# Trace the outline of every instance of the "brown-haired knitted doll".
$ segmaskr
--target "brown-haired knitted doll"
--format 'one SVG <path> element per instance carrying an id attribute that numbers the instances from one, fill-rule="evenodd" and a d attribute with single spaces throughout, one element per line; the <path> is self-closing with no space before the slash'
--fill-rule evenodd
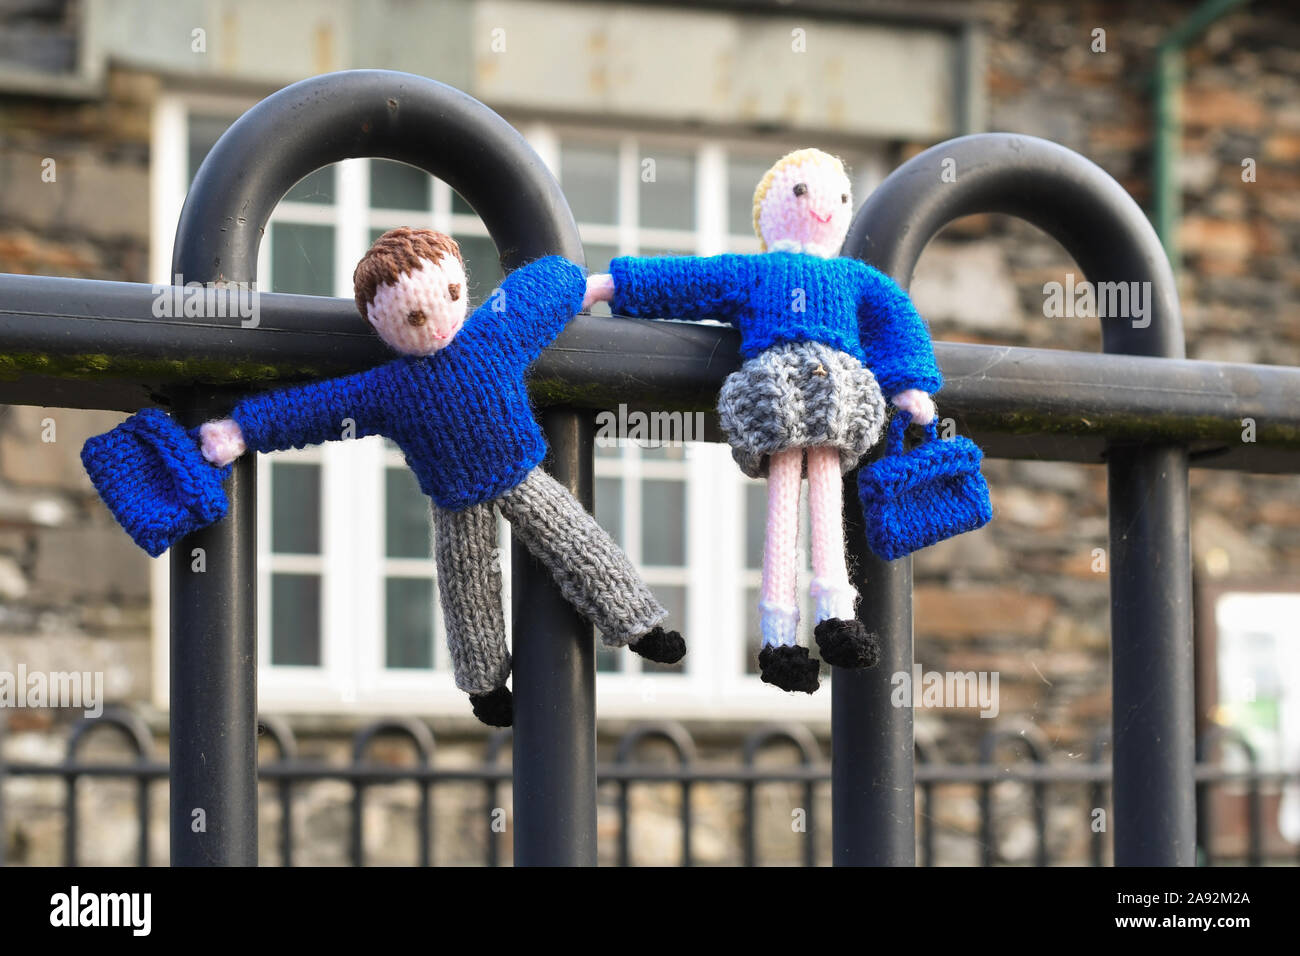
<path id="1" fill-rule="evenodd" d="M 529 403 L 524 373 L 573 316 L 589 303 L 583 269 L 555 255 L 521 266 L 467 319 L 466 269 L 455 240 L 436 231 L 401 228 L 380 237 L 355 269 L 354 284 L 358 309 L 384 341 L 403 357 L 363 373 L 250 397 L 240 402 L 226 419 L 201 426 L 203 456 L 214 465 L 224 466 L 248 449 L 268 452 L 341 438 L 346 418 L 354 422 L 356 436 L 383 434 L 399 444 L 423 491 L 432 499 L 440 595 L 457 686 L 470 695 L 475 714 L 486 723 L 503 727 L 512 723 L 512 698 L 505 684 L 510 670 L 496 550 L 495 508 L 510 522 L 513 532 L 551 572 L 565 597 L 600 630 L 607 645 L 630 647 L 649 660 L 673 664 L 686 653 L 681 635 L 660 627 L 667 614 L 617 545 L 569 492 L 540 468 L 547 446 Z"/>

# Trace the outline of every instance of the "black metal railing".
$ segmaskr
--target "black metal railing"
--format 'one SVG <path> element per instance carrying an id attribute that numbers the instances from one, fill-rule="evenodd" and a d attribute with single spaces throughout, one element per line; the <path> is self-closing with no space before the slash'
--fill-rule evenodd
<path id="1" fill-rule="evenodd" d="M 1103 321 L 1105 355 L 938 342 L 936 352 L 944 376 L 943 409 L 993 457 L 1107 463 L 1109 492 L 1115 863 L 1187 866 L 1195 861 L 1196 837 L 1188 466 L 1279 472 L 1300 472 L 1300 369 L 1186 360 L 1174 277 L 1141 208 L 1103 170 L 1072 151 L 1032 137 L 987 133 L 943 143 L 905 163 L 879 186 L 856 216 L 843 252 L 872 262 L 906 286 L 925 244 L 950 220 L 976 212 L 1004 212 L 1033 222 L 1063 244 L 1092 282 L 1149 282 L 1150 322 Z M 238 315 L 230 285 L 254 282 L 258 246 L 271 211 L 294 182 L 323 166 L 349 157 L 379 157 L 408 162 L 448 181 L 484 220 L 507 269 L 548 252 L 584 261 L 573 217 L 555 180 L 517 132 L 481 103 L 433 80 L 385 71 L 349 71 L 298 82 L 255 106 L 221 138 L 198 171 L 179 224 L 172 272 L 215 288 L 217 315 Z M 150 285 L 0 275 L 0 353 L 17 373 L 0 378 L 0 402 L 99 408 L 168 404 L 189 423 L 223 409 L 249 388 L 364 369 L 384 359 L 383 348 L 357 321 L 350 301 L 261 293 L 257 327 L 204 317 L 155 318 Z M 170 705 L 171 859 L 176 864 L 253 864 L 257 859 L 254 471 L 244 459 L 229 480 L 230 517 L 173 548 Z M 515 617 L 514 859 L 518 864 L 596 863 L 597 775 L 592 632 L 525 553 L 515 549 L 515 595 L 530 611 Z M 856 495 L 849 493 L 847 511 L 865 622 L 883 637 L 886 658 L 873 671 L 837 673 L 832 690 L 832 822 L 835 863 L 910 864 L 916 860 L 915 788 L 928 780 L 915 766 L 912 712 L 891 705 L 891 674 L 912 669 L 911 559 L 885 563 L 865 551 Z M 735 332 L 709 327 L 579 316 L 537 363 L 532 383 L 552 450 L 546 466 L 589 508 L 592 500 L 593 410 L 616 404 L 678 410 L 711 408 L 722 379 L 738 365 Z M 207 572 L 191 574 L 188 555 L 198 546 L 207 553 Z M 1256 422 L 1255 442 L 1241 441 L 1241 421 Z M 189 825 L 196 809 L 207 817 L 202 833 Z"/>
<path id="2" fill-rule="evenodd" d="M 833 778 L 822 747 L 807 728 L 799 724 L 763 725 L 741 736 L 736 753 L 704 760 L 688 730 L 673 721 L 632 726 L 611 746 L 612 760 L 597 764 L 598 787 L 615 817 L 614 833 L 605 837 L 600 857 L 624 866 L 635 863 L 638 816 L 631 797 L 635 787 L 671 787 L 676 795 L 677 865 L 699 863 L 692 835 L 706 824 L 716 837 L 716 822 L 702 822 L 691 795 L 706 789 L 740 792 L 728 820 L 727 856 L 751 866 L 774 862 L 815 866 L 827 863 L 818 811 Z M 1087 762 L 1060 758 L 1033 727 L 989 731 L 979 740 L 977 763 L 948 763 L 932 757 L 932 747 L 917 747 L 917 783 L 921 795 L 916 839 L 921 865 L 1105 864 L 1113 849 L 1106 825 L 1096 826 L 1098 811 L 1109 813 L 1110 766 L 1101 759 L 1110 734 L 1101 732 Z M 460 842 L 482 848 L 476 863 L 497 867 L 509 858 L 507 840 L 517 824 L 501 797 L 512 781 L 512 768 L 500 759 L 511 739 L 510 730 L 493 732 L 480 743 L 477 762 L 440 766 L 435 759 L 435 737 L 426 723 L 411 719 L 379 719 L 354 731 L 347 762 L 302 757 L 294 734 L 282 719 L 261 717 L 258 730 L 275 752 L 259 764 L 259 776 L 272 792 L 256 803 L 277 829 L 278 855 L 265 863 L 295 865 L 299 796 L 314 785 L 329 781 L 347 785 L 347 861 L 354 866 L 366 865 L 366 793 L 374 787 L 408 783 L 418 789 L 411 807 L 391 808 L 391 813 L 415 813 L 415 864 L 435 864 L 434 828 L 440 816 L 454 814 L 471 821 Z M 62 763 L 19 762 L 0 768 L 0 807 L 4 804 L 6 777 L 59 780 L 63 783 L 63 864 L 78 865 L 109 832 L 102 822 L 86 831 L 78 801 L 87 780 L 124 780 L 134 784 L 133 813 L 139 834 L 134 863 L 148 866 L 154 855 L 150 842 L 151 792 L 165 783 L 169 772 L 142 720 L 130 711 L 115 709 L 71 726 Z M 1263 770 L 1246 739 L 1216 730 L 1205 736 L 1203 746 L 1235 750 L 1241 759 L 1236 770 L 1210 763 L 1196 766 L 1199 858 L 1203 864 L 1300 865 L 1300 850 L 1269 830 L 1263 809 L 1265 793 L 1300 784 L 1300 768 L 1287 772 Z M 760 794 L 780 784 L 786 787 L 776 815 L 798 812 L 800 823 L 776 862 L 763 856 L 760 835 L 778 828 L 761 823 Z M 941 810 L 951 788 L 976 792 L 977 821 L 965 829 L 943 824 Z M 1229 813 L 1214 813 L 1216 797 L 1229 788 L 1245 791 L 1235 803 L 1246 837 L 1225 851 L 1220 845 Z M 1013 856 L 1004 850 L 998 825 L 1016 820 L 1032 820 L 1032 850 Z M 82 746 L 88 736 L 105 737 L 116 731 L 130 755 L 88 759 Z M 374 758 L 374 744 L 381 738 L 404 743 L 411 756 L 404 763 Z M 479 800 L 440 801 L 436 794 L 450 785 L 470 786 L 481 793 Z M 1067 822 L 1048 820 L 1055 797 L 1073 795 Z M 784 763 L 760 762 L 761 756 L 784 753 Z M 944 837 L 953 845 L 941 855 L 935 838 Z M 659 744 L 660 760 L 648 759 L 648 748 Z M 1084 851 L 1073 834 L 1089 833 Z M 468 862 L 462 845 L 457 862 Z M 1015 760 L 997 759 L 1017 750 Z"/>

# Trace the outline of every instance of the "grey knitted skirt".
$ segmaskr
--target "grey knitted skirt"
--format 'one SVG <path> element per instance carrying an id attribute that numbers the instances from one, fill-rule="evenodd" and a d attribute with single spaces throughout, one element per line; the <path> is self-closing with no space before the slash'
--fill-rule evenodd
<path id="1" fill-rule="evenodd" d="M 850 471 L 879 438 L 886 418 L 886 403 L 874 375 L 856 358 L 823 343 L 801 342 L 777 344 L 749 361 L 726 379 L 719 395 L 718 409 L 722 428 L 732 448 L 732 455 L 746 476 L 766 477 L 769 455 L 794 447 L 829 446 L 839 449 L 842 472 Z"/>

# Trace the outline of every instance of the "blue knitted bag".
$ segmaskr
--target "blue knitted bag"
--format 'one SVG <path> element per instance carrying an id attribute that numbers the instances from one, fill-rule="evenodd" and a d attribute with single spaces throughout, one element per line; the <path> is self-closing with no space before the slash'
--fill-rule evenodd
<path id="1" fill-rule="evenodd" d="M 83 465 L 101 499 L 134 541 L 150 555 L 156 557 L 185 535 L 222 519 L 227 513 L 228 501 L 222 484 L 232 468 L 216 468 L 203 457 L 196 429 L 187 431 L 161 409 L 145 408 L 108 432 L 88 439 L 80 452 Z"/>
<path id="2" fill-rule="evenodd" d="M 979 468 L 983 453 L 973 441 L 962 436 L 939 440 L 934 421 L 926 427 L 926 441 L 908 452 L 903 451 L 903 440 L 911 415 L 900 411 L 895 414 L 889 426 L 885 456 L 860 469 L 858 481 L 868 544 L 874 553 L 889 561 L 962 533 L 980 528 L 993 518 L 988 486 Z"/>

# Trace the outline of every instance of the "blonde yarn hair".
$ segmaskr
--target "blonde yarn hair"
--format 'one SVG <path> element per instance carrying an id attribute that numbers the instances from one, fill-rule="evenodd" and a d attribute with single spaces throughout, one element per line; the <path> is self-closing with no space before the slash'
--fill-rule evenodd
<path id="1" fill-rule="evenodd" d="M 760 219 L 763 201 L 778 173 L 787 166 L 810 161 L 825 165 L 830 165 L 838 171 L 847 174 L 842 160 L 817 148 L 801 148 L 788 153 L 773 164 L 762 177 L 756 188 L 753 199 L 753 228 L 760 241 L 761 251 L 767 252 L 767 244 L 760 227 Z"/>

